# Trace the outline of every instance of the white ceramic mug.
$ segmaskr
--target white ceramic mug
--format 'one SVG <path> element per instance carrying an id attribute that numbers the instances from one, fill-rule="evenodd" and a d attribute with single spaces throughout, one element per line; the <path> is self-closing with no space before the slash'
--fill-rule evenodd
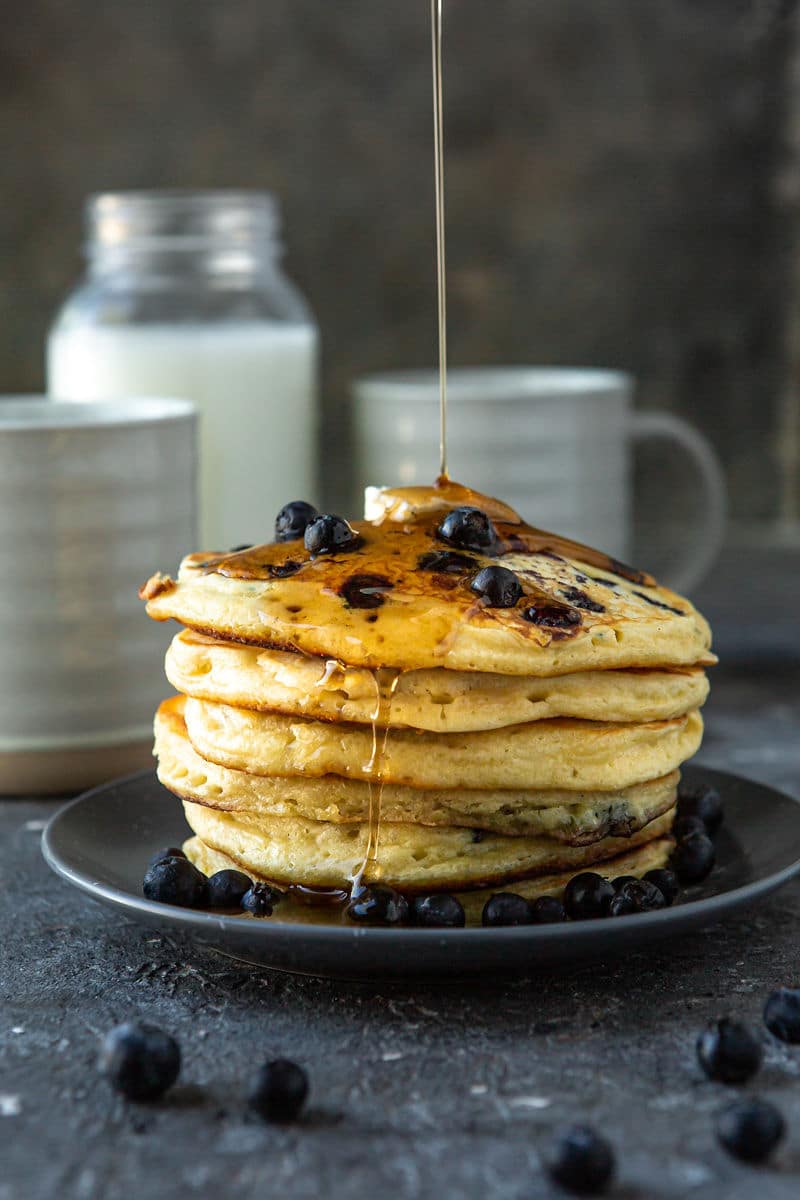
<path id="1" fill-rule="evenodd" d="M 690 590 L 705 573 L 720 548 L 725 526 L 726 498 L 724 480 L 716 454 L 705 438 L 683 419 L 666 412 L 632 411 L 633 379 L 624 373 L 609 370 L 506 366 L 452 369 L 448 374 L 448 470 L 452 478 L 505 500 L 532 524 L 576 538 L 624 560 L 630 557 L 634 524 L 631 497 L 631 443 L 645 439 L 667 439 L 676 443 L 695 469 L 703 497 L 689 529 L 670 530 L 667 518 L 662 522 L 672 546 L 658 547 L 659 535 L 648 528 L 649 560 L 641 565 L 657 570 L 665 563 L 664 580 L 679 590 Z M 429 484 L 439 472 L 438 376 L 434 371 L 408 370 L 367 376 L 354 383 L 355 495 L 369 484 Z"/>
<path id="2" fill-rule="evenodd" d="M 140 584 L 157 569 L 173 570 L 195 541 L 196 416 L 189 401 L 153 398 L 77 405 L 23 397 L 0 398 L 0 794 L 72 791 L 149 764 L 153 711 L 164 693 L 163 658 L 170 631 L 148 620 L 137 594 Z"/>

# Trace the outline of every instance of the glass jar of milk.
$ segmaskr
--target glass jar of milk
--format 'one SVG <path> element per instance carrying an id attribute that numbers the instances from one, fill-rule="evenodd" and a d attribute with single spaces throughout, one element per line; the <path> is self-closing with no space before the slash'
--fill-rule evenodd
<path id="1" fill-rule="evenodd" d="M 305 300 L 280 269 L 279 208 L 271 194 L 232 191 L 103 193 L 87 201 L 87 275 L 56 316 L 48 341 L 48 393 L 55 398 L 86 401 L 142 396 L 182 397 L 194 401 L 200 412 L 200 530 L 204 550 L 222 550 L 241 543 L 270 540 L 275 513 L 288 501 L 299 498 L 316 500 L 317 329 Z"/>

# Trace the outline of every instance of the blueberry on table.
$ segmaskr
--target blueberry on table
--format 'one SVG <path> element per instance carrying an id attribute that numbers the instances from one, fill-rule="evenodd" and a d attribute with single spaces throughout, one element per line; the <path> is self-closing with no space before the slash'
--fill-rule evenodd
<path id="1" fill-rule="evenodd" d="M 319 515 L 316 509 L 310 504 L 304 501 L 293 501 L 283 507 L 277 515 L 275 523 L 275 540 L 280 543 L 299 539 L 303 537 L 307 528 Z"/>
<path id="2" fill-rule="evenodd" d="M 413 903 L 413 914 L 416 925 L 422 927 L 445 928 L 459 928 L 465 926 L 465 913 L 462 905 L 456 897 L 448 894 L 433 894 L 426 896 L 417 896 Z"/>
<path id="3" fill-rule="evenodd" d="M 733 1102 L 721 1111 L 717 1119 L 717 1136 L 724 1148 L 735 1157 L 750 1163 L 761 1163 L 768 1157 L 785 1135 L 785 1122 L 779 1110 L 769 1102 L 756 1098 Z"/>
<path id="4" fill-rule="evenodd" d="M 279 894 L 267 884 L 263 882 L 254 883 L 248 880 L 249 887 L 242 896 L 240 902 L 241 909 L 256 917 L 266 917 L 272 915 L 273 909 L 279 898 Z"/>
<path id="5" fill-rule="evenodd" d="M 439 539 L 459 549 L 469 550 L 486 553 L 492 550 L 496 541 L 496 533 L 493 525 L 487 514 L 478 508 L 470 506 L 462 506 L 450 510 L 439 525 L 437 535 Z"/>
<path id="6" fill-rule="evenodd" d="M 297 1119 L 307 1098 L 309 1085 L 306 1073 L 299 1065 L 288 1060 L 279 1059 L 267 1062 L 259 1069 L 248 1096 L 249 1106 L 267 1122 L 288 1123 Z"/>
<path id="7" fill-rule="evenodd" d="M 253 882 L 250 877 L 240 871 L 233 869 L 223 869 L 208 877 L 206 888 L 206 903 L 209 908 L 239 908 L 244 895 L 252 888 Z"/>
<path id="8" fill-rule="evenodd" d="M 551 1179 L 567 1190 L 579 1194 L 598 1194 L 604 1191 L 612 1178 L 615 1164 L 613 1151 L 609 1143 L 589 1126 L 574 1126 L 562 1132 L 549 1153 L 544 1158 L 545 1168 Z"/>
<path id="9" fill-rule="evenodd" d="M 706 878 L 713 868 L 715 861 L 715 849 L 713 841 L 705 834 L 695 832 L 683 837 L 677 844 L 670 858 L 670 865 L 681 882 L 688 884 L 699 882 Z"/>
<path id="10" fill-rule="evenodd" d="M 510 608 L 515 606 L 523 594 L 522 587 L 516 575 L 509 569 L 501 566 L 493 565 L 481 569 L 474 578 L 470 586 L 471 591 L 486 601 L 489 607 Z"/>
<path id="11" fill-rule="evenodd" d="M 410 906 L 403 895 L 387 885 L 373 884 L 364 887 L 352 897 L 346 911 L 351 920 L 367 923 L 386 925 L 406 923 L 410 916 Z"/>
<path id="12" fill-rule="evenodd" d="M 643 880 L 636 879 L 624 884 L 622 888 L 615 894 L 609 905 L 608 914 L 613 917 L 653 911 L 665 908 L 667 903 L 663 894 L 654 884 Z"/>
<path id="13" fill-rule="evenodd" d="M 540 924 L 560 923 L 568 919 L 562 902 L 552 895 L 544 895 L 535 899 L 531 904 L 533 923 Z"/>
<path id="14" fill-rule="evenodd" d="M 693 816 L 703 821 L 709 834 L 715 832 L 723 820 L 723 807 L 721 798 L 717 789 L 708 784 L 692 785 L 681 783 L 678 789 L 678 795 L 677 814 L 678 818 Z"/>
<path id="15" fill-rule="evenodd" d="M 158 861 L 148 868 L 143 879 L 142 890 L 145 898 L 162 903 L 193 908 L 198 908 L 204 906 L 206 894 L 206 878 L 185 856 L 179 857 L 175 856 Z"/>
<path id="16" fill-rule="evenodd" d="M 657 887 L 662 893 L 668 906 L 672 905 L 680 890 L 678 878 L 674 872 L 666 868 L 656 868 L 645 873 L 643 879 Z"/>
<path id="17" fill-rule="evenodd" d="M 724 1018 L 709 1026 L 698 1038 L 696 1047 L 699 1063 L 708 1077 L 726 1083 L 741 1083 L 751 1078 L 759 1070 L 763 1055 L 760 1043 L 746 1025 L 728 1018 Z"/>
<path id="18" fill-rule="evenodd" d="M 568 916 L 573 919 L 593 919 L 606 916 L 615 894 L 612 884 L 598 874 L 591 872 L 583 872 L 572 878 L 567 885 L 564 892 L 564 906 Z"/>
<path id="19" fill-rule="evenodd" d="M 486 927 L 516 926 L 532 924 L 534 920 L 532 906 L 526 898 L 514 893 L 503 892 L 491 896 L 484 906 L 482 913 L 482 924 Z"/>
<path id="20" fill-rule="evenodd" d="M 349 550 L 358 543 L 359 537 L 346 520 L 334 514 L 327 514 L 316 517 L 307 527 L 304 533 L 304 543 L 307 550 L 313 555 L 317 555 Z"/>
<path id="21" fill-rule="evenodd" d="M 181 1058 L 179 1046 L 173 1038 L 156 1027 L 147 1024 L 127 1023 L 110 1030 L 102 1040 L 99 1058 L 99 1069 L 108 1079 L 115 1090 L 131 1100 L 146 1101 L 157 1099 L 175 1082 L 179 1074 Z"/>
<path id="22" fill-rule="evenodd" d="M 178 847 L 167 847 L 155 852 L 148 861 L 148 866 L 152 866 L 168 858 L 186 858 L 184 851 Z"/>
<path id="23" fill-rule="evenodd" d="M 800 988 L 780 988 L 769 996 L 764 1009 L 764 1020 L 767 1027 L 774 1036 L 791 1045 L 800 1043 Z"/>

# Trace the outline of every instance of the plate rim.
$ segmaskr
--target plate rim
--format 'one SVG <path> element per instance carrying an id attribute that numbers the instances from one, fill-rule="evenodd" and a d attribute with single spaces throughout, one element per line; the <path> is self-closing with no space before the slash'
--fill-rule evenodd
<path id="1" fill-rule="evenodd" d="M 282 922 L 277 920 L 247 922 L 249 932 L 267 944 L 278 935 L 308 942 L 360 941 L 367 939 L 379 943 L 403 933 L 422 942 L 493 942 L 501 941 L 538 944 L 562 941 L 584 942 L 592 929 L 603 929 L 603 941 L 629 940 L 633 920 L 637 931 L 657 933 L 664 925 L 678 932 L 685 923 L 698 924 L 707 917 L 709 925 L 731 907 L 738 907 L 772 892 L 800 874 L 800 856 L 779 871 L 723 892 L 652 912 L 629 915 L 625 921 L 583 921 L 509 927 L 421 928 L 407 924 L 398 929 L 382 926 Z M 104 882 L 68 864 L 53 843 L 61 827 L 72 811 L 111 789 L 147 779 L 158 781 L 154 769 L 143 769 L 93 787 L 64 804 L 49 818 L 40 842 L 45 862 L 57 875 L 91 897 L 114 906 L 140 919 L 144 916 L 176 924 L 188 932 L 212 931 L 217 935 L 228 932 L 229 927 L 242 931 L 242 918 L 237 914 L 217 913 L 154 902 Z M 800 801 L 772 785 L 703 764 L 693 764 L 692 770 L 736 783 L 763 788 L 800 810 Z"/>

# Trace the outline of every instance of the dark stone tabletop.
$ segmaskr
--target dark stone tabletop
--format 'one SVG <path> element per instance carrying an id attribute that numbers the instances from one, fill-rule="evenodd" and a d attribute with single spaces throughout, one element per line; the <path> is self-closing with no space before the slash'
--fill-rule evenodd
<path id="1" fill-rule="evenodd" d="M 539 1156 L 557 1125 L 577 1120 L 592 1122 L 613 1141 L 619 1160 L 618 1197 L 788 1198 L 800 1194 L 800 1052 L 771 1039 L 759 1022 L 764 999 L 775 986 L 800 982 L 800 880 L 728 923 L 624 958 L 502 983 L 431 985 L 357 985 L 286 976 L 253 969 L 121 920 L 51 875 L 39 855 L 40 830 L 57 805 L 51 801 L 0 801 L 0 884 L 2 899 L 2 969 L 0 973 L 0 1200 L 79 1200 L 195 1196 L 310 1198 L 366 1197 L 519 1200 L 555 1194 L 541 1172 Z M 744 663 L 716 671 L 702 762 L 758 778 L 800 797 L 798 663 L 784 659 L 765 666 Z M 730 1013 L 760 1027 L 766 1043 L 765 1065 L 749 1090 L 774 1100 L 787 1118 L 788 1136 L 770 1168 L 748 1168 L 728 1158 L 714 1142 L 713 1115 L 736 1090 L 704 1080 L 695 1062 L 694 1039 L 707 1020 Z M 98 1038 L 109 1026 L 132 1017 L 146 1018 L 178 1036 L 185 1057 L 181 1079 L 163 1103 L 132 1106 L 115 1097 L 95 1069 Z M 254 1064 L 278 1055 L 304 1063 L 312 1082 L 312 1099 L 302 1124 L 284 1128 L 260 1124 L 246 1114 L 243 1098 Z"/>

